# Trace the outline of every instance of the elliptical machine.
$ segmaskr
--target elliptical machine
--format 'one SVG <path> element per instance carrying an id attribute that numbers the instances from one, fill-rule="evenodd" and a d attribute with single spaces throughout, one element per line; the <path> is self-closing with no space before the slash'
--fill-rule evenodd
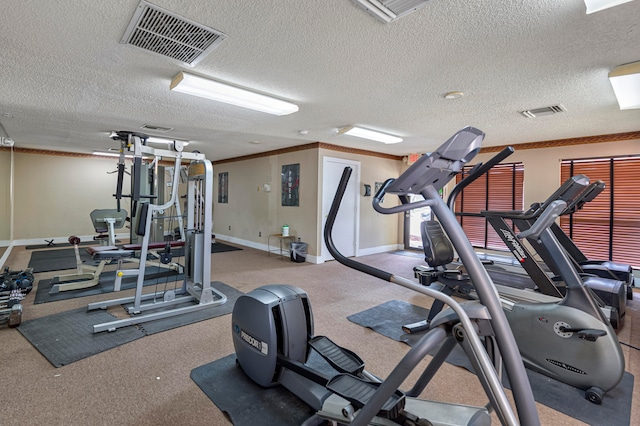
<path id="1" fill-rule="evenodd" d="M 485 133 L 470 127 L 461 130 L 431 154 L 424 156 L 397 179 L 389 179 L 381 191 L 399 194 L 419 193 L 425 196 L 424 201 L 384 209 L 374 199 L 374 208 L 383 214 L 397 213 L 429 205 L 447 227 L 461 256 L 468 260 L 470 273 L 475 279 L 479 300 L 460 304 L 448 296 L 403 278 L 344 257 L 335 248 L 331 236 L 334 221 L 351 172 L 349 167 L 345 168 L 324 231 L 327 247 L 337 261 L 355 269 L 443 301 L 450 307 L 434 320 L 432 329 L 407 353 L 389 376 L 383 381 L 367 372 L 361 359 L 351 351 L 338 347 L 325 337 L 313 336 L 313 319 L 311 305 L 305 292 L 297 287 L 285 285 L 264 286 L 239 297 L 234 306 L 232 317 L 232 335 L 238 364 L 251 379 L 262 386 L 283 385 L 318 412 L 304 424 L 317 424 L 327 420 L 343 424 L 366 425 L 490 424 L 489 410 L 494 409 L 502 424 L 540 424 L 530 386 L 512 334 L 490 280 L 457 222 L 438 194 L 438 190 L 450 180 L 478 151 Z M 471 407 L 417 399 L 457 342 L 467 354 L 489 399 L 487 407 Z M 438 351 L 411 390 L 402 393 L 398 388 L 409 374 L 428 353 L 438 347 Z M 517 407 L 518 419 L 505 396 L 495 365 L 501 366 L 498 352 L 502 355 Z M 336 371 L 330 375 L 306 365 L 312 349 L 320 354 Z M 482 334 L 487 342 L 496 343 L 493 361 L 477 335 Z"/>
<path id="2" fill-rule="evenodd" d="M 512 329 L 525 365 L 535 371 L 585 391 L 585 397 L 592 403 L 601 404 L 604 393 L 616 387 L 624 375 L 625 365 L 621 347 L 610 320 L 603 313 L 604 309 L 573 265 L 565 250 L 561 247 L 550 228 L 558 216 L 563 214 L 589 184 L 588 179 L 579 178 L 569 181 L 545 202 L 543 208 L 535 212 L 536 220 L 523 225 L 515 222 L 522 232 L 513 235 L 510 248 L 523 264 L 524 248 L 520 248 L 520 240 L 526 239 L 545 249 L 545 253 L 554 260 L 554 265 L 564 282 L 564 293 L 557 297 L 528 290 L 496 285 L 506 316 Z M 433 269 L 429 271 L 422 271 L 421 282 L 450 295 L 469 296 L 475 297 L 474 279 L 456 270 L 442 268 L 453 259 L 453 248 L 436 221 L 425 224 L 423 236 L 426 257 Z M 427 319 L 403 327 L 404 331 L 410 333 L 427 329 L 442 307 L 441 301 L 434 300 Z M 478 176 L 502 159 L 494 158 L 484 166 L 477 166 L 476 173 L 471 172 L 470 176 Z M 622 282 L 614 281 L 617 285 L 618 300 L 625 302 Z M 450 209 L 460 188 L 459 184 L 449 196 Z M 425 277 L 429 277 L 429 282 L 424 282 Z M 542 279 L 535 282 L 545 283 Z"/>

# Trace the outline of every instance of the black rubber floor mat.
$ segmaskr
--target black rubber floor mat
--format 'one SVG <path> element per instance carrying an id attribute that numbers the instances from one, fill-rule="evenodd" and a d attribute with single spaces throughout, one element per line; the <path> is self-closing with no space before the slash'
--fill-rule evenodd
<path id="1" fill-rule="evenodd" d="M 59 367 L 121 345 L 142 337 L 204 320 L 231 313 L 235 300 L 243 293 L 221 282 L 212 282 L 213 287 L 227 296 L 227 302 L 222 305 L 204 309 L 195 312 L 145 323 L 141 325 L 120 328 L 113 332 L 93 333 L 93 326 L 99 324 L 116 320 L 113 315 L 101 310 L 89 311 L 85 308 L 79 308 L 74 310 L 22 322 L 18 329 L 24 337 L 50 361 L 54 366 Z"/>
<path id="2" fill-rule="evenodd" d="M 33 268 L 33 272 L 37 273 L 62 270 L 71 269 L 75 269 L 77 266 L 77 262 L 74 249 L 51 249 L 53 250 L 32 251 L 28 267 Z M 86 265 L 96 265 L 99 263 L 94 261 L 88 253 L 83 249 L 80 249 L 79 252 L 81 259 Z"/>
<path id="3" fill-rule="evenodd" d="M 145 336 L 143 331 L 135 327 L 129 327 L 114 333 L 93 334 L 93 325 L 114 320 L 114 316 L 104 311 L 87 312 L 86 308 L 79 308 L 74 310 L 56 314 L 32 320 L 25 321 L 17 328 L 24 337 L 46 358 L 56 367 L 60 367 L 87 357 L 138 339 Z"/>
<path id="4" fill-rule="evenodd" d="M 236 299 L 244 293 L 219 281 L 213 281 L 212 286 L 227 297 L 227 302 L 221 305 L 174 317 L 157 320 L 152 322 L 148 322 L 142 325 L 142 327 L 147 335 L 153 334 L 175 328 L 212 318 L 231 313 Z"/>
<path id="5" fill-rule="evenodd" d="M 619 385 L 605 394 L 601 405 L 596 405 L 586 400 L 584 396 L 584 391 L 532 371 L 527 370 L 528 375 L 536 401 L 565 414 L 592 425 L 617 425 L 624 426 L 629 425 L 631 410 L 631 400 L 635 377 L 626 371 Z M 427 317 L 429 310 L 403 301 L 393 300 L 347 317 L 350 321 L 373 330 L 385 336 L 412 346 L 422 337 L 425 333 L 407 334 L 402 331 L 402 325 L 419 321 Z M 456 347 L 447 359 L 448 363 L 473 371 L 468 359 L 460 347 Z M 508 383 L 504 385 L 509 388 Z"/>
<path id="6" fill-rule="evenodd" d="M 266 388 L 261 387 L 249 379 L 235 362 L 236 356 L 233 354 L 191 370 L 191 378 L 215 405 L 229 417 L 234 426 L 251 426 L 259 424 L 265 425 L 296 426 L 301 424 L 315 412 L 293 394 L 281 386 Z"/>
<path id="7" fill-rule="evenodd" d="M 106 293 L 113 292 L 116 271 L 108 271 L 101 274 L 99 284 L 90 288 L 74 290 L 64 291 L 54 294 L 48 294 L 53 285 L 52 279 L 42 280 L 38 282 L 34 304 L 51 302 Z M 146 267 L 144 286 L 158 285 L 158 291 L 164 290 L 166 286 L 172 289 L 177 282 L 178 288 L 184 278 L 184 274 L 179 274 L 175 271 L 155 266 L 153 267 Z M 124 277 L 121 286 L 121 290 L 135 288 L 137 284 L 137 277 Z"/>

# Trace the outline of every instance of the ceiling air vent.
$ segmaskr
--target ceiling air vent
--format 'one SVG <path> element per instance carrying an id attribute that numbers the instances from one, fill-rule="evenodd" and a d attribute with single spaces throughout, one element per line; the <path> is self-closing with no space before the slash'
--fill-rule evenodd
<path id="1" fill-rule="evenodd" d="M 138 6 L 122 38 L 121 43 L 130 45 L 152 53 L 173 59 L 189 65 L 194 66 L 221 43 L 227 36 L 220 32 L 184 18 L 145 1 L 141 1 Z"/>
<path id="2" fill-rule="evenodd" d="M 160 132 L 165 133 L 170 131 L 174 128 L 157 126 L 145 124 L 141 126 L 141 129 L 154 131 L 155 132 Z"/>
<path id="3" fill-rule="evenodd" d="M 387 23 L 400 18 L 421 8 L 427 4 L 430 0 L 352 0 L 358 7 L 362 8 L 375 17 L 385 23 Z"/>
<path id="4" fill-rule="evenodd" d="M 558 113 L 565 112 L 566 108 L 559 104 L 556 105 L 540 108 L 523 111 L 520 111 L 521 114 L 528 118 L 536 118 L 542 116 L 550 115 Z"/>

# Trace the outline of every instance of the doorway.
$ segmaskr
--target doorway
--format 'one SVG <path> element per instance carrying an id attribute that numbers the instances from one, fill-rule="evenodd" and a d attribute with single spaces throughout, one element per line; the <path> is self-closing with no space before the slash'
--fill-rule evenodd
<path id="1" fill-rule="evenodd" d="M 420 224 L 426 220 L 431 220 L 432 216 L 431 208 L 428 206 L 410 210 L 404 213 L 404 248 L 407 250 L 423 250 L 421 231 Z M 424 199 L 421 195 L 411 194 L 408 196 L 410 202 L 422 201 Z"/>

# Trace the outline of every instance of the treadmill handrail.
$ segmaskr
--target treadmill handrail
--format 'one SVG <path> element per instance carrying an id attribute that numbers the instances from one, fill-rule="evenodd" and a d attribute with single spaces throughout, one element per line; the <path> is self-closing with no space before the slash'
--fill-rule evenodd
<path id="1" fill-rule="evenodd" d="M 589 178 L 583 174 L 579 174 L 568 179 L 552 194 L 542 203 L 534 203 L 527 211 L 517 210 L 504 211 L 484 210 L 480 213 L 486 217 L 494 217 L 498 216 L 508 219 L 529 220 L 537 217 L 554 202 L 558 200 L 564 201 L 569 207 L 582 197 L 589 186 Z"/>
<path id="2" fill-rule="evenodd" d="M 556 200 L 548 206 L 530 228 L 517 234 L 518 239 L 522 239 L 531 237 L 537 239 L 544 230 L 550 228 L 551 226 L 567 207 L 567 203 L 562 200 Z"/>

